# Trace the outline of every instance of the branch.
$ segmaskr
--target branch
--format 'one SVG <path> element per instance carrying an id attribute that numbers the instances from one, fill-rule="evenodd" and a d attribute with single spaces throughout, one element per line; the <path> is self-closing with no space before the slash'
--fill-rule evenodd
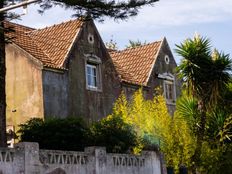
<path id="1" fill-rule="evenodd" d="M 87 15 L 92 17 L 90 18 L 96 19 L 103 20 L 104 17 L 108 17 L 112 18 L 116 20 L 119 19 L 124 20 L 130 17 L 135 16 L 138 14 L 140 8 L 146 5 L 152 5 L 159 0 L 131 0 L 125 1 L 115 2 L 115 0 L 110 0 L 106 1 L 102 0 L 43 0 L 40 5 L 41 9 L 40 12 L 42 13 L 46 10 L 54 6 L 54 5 L 58 5 L 67 8 L 73 9 L 75 12 L 74 17 L 80 17 L 85 16 Z"/>

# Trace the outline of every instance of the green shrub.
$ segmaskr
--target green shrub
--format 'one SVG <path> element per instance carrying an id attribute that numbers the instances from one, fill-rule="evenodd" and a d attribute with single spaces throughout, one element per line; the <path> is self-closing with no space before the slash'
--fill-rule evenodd
<path id="1" fill-rule="evenodd" d="M 65 150 L 83 150 L 85 145 L 85 137 L 86 129 L 87 129 L 84 123 L 81 119 L 76 118 L 58 119 L 49 119 L 45 121 L 41 119 L 37 118 L 33 118 L 25 123 L 20 125 L 20 129 L 18 133 L 20 133 L 20 141 L 34 142 L 38 142 L 40 146 L 40 148 L 44 149 Z"/>
<path id="2" fill-rule="evenodd" d="M 105 146 L 107 151 L 107 152 L 120 153 L 124 153 L 132 151 L 133 148 L 138 145 L 137 141 L 137 137 L 135 132 L 132 127 L 132 126 L 124 122 L 122 118 L 118 116 L 108 116 L 100 121 L 93 124 L 90 129 L 89 134 L 89 140 L 88 145 L 91 146 Z"/>
<path id="3" fill-rule="evenodd" d="M 20 124 L 20 129 L 18 132 L 20 135 L 20 141 L 34 142 L 38 142 L 41 149 L 66 150 L 71 150 L 82 151 L 87 146 L 105 146 L 108 153 L 109 152 L 118 152 L 122 153 L 127 152 L 137 145 L 137 139 L 136 134 L 133 130 L 131 126 L 123 121 L 120 117 L 115 117 L 109 116 L 100 121 L 95 123 L 88 128 L 86 127 L 84 122 L 80 119 L 75 118 L 59 119 L 49 119 L 44 121 L 38 118 L 34 118 L 28 121 L 24 124 Z"/>

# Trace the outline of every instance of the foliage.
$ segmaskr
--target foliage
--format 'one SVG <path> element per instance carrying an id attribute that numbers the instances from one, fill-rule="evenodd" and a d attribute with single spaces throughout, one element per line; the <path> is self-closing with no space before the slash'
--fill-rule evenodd
<path id="1" fill-rule="evenodd" d="M 113 50 L 117 50 L 118 49 L 117 44 L 117 42 L 112 39 L 110 41 L 105 43 L 107 49 Z"/>
<path id="2" fill-rule="evenodd" d="M 211 50 L 210 40 L 196 35 L 193 39 L 188 39 L 179 45 L 175 45 L 177 46 L 176 52 L 183 57 L 180 64 L 177 69 L 179 76 L 183 79 L 186 86 L 189 91 L 198 99 L 204 100 L 202 101 L 207 103 L 205 104 L 215 104 L 217 100 L 221 96 L 221 92 L 226 88 L 226 86 L 230 80 L 230 75 L 229 73 L 232 69 L 232 64 L 229 55 L 223 54 L 225 53 L 220 53 L 216 50 Z"/>
<path id="3" fill-rule="evenodd" d="M 86 144 L 89 146 L 102 146 L 106 147 L 107 152 L 122 153 L 130 152 L 136 145 L 137 147 L 137 138 L 136 134 L 131 125 L 128 124 L 124 122 L 122 118 L 118 116 L 109 116 L 105 118 L 104 118 L 98 122 L 94 123 L 90 128 L 89 137 L 89 142 Z"/>
<path id="4" fill-rule="evenodd" d="M 201 37 L 197 35 L 192 39 L 188 39 L 179 45 L 175 45 L 177 46 L 176 52 L 183 57 L 180 64 L 177 69 L 177 71 L 180 77 L 183 78 L 184 84 L 188 93 L 194 97 L 197 101 L 197 110 L 195 107 L 196 118 L 194 123 L 196 132 L 194 132 L 197 140 L 196 149 L 193 157 L 193 161 L 195 170 L 202 165 L 201 157 L 202 155 L 203 145 L 206 138 L 206 133 L 208 118 L 210 114 L 215 107 L 222 98 L 225 89 L 230 81 L 230 72 L 232 69 L 232 62 L 229 57 L 230 56 L 223 53 L 219 53 L 216 49 L 212 50 L 209 39 Z"/>
<path id="5" fill-rule="evenodd" d="M 226 172 L 229 171 L 232 161 L 230 160 L 231 156 L 231 139 L 232 121 L 232 117 L 230 114 L 231 111 L 229 110 L 222 109 L 221 102 L 211 110 L 207 112 L 206 129 L 206 133 L 205 133 L 202 145 L 202 152 L 200 158 L 201 163 L 198 169 L 200 172 L 207 173 L 220 173 L 220 171 Z M 180 115 L 183 119 L 187 122 L 191 132 L 192 139 L 196 139 L 197 131 L 199 127 L 199 121 L 200 115 L 197 106 L 197 100 L 192 97 L 187 95 L 185 92 L 177 102 L 177 107 L 176 114 Z M 190 159 L 192 164 L 194 164 L 194 159 Z M 196 147 L 196 141 L 195 144 Z"/>
<path id="6" fill-rule="evenodd" d="M 196 133 L 199 127 L 200 117 L 200 112 L 198 110 L 198 103 L 196 99 L 196 98 L 193 97 L 188 95 L 187 94 L 184 90 L 182 93 L 182 96 L 177 100 L 176 109 L 176 113 L 177 115 L 181 115 L 182 118 L 188 123 L 189 127 L 193 133 Z"/>
<path id="7" fill-rule="evenodd" d="M 138 15 L 138 11 L 142 6 L 155 4 L 154 3 L 158 0 L 127 0 L 129 1 L 124 0 L 120 1 L 110 0 L 104 1 L 106 0 L 90 0 L 86 1 L 80 0 L 72 1 L 74 0 L 43 0 L 40 5 L 42 8 L 41 12 L 42 12 L 47 9 L 52 7 L 54 5 L 58 5 L 73 9 L 75 12 L 74 16 L 79 17 L 80 17 L 87 14 L 91 16 L 94 19 L 98 19 L 103 20 L 103 17 L 108 17 L 112 18 L 116 20 L 119 19 L 124 20 L 130 17 Z"/>
<path id="8" fill-rule="evenodd" d="M 173 166 L 177 169 L 180 164 L 190 165 L 190 159 L 193 154 L 195 148 L 194 143 L 195 139 L 192 138 L 191 132 L 188 124 L 183 118 L 178 115 L 176 115 L 173 117 L 169 115 L 165 100 L 163 96 L 158 94 L 153 100 L 145 100 L 143 93 L 141 89 L 135 92 L 131 101 L 127 100 L 124 94 L 122 94 L 115 104 L 113 112 L 113 115 L 121 116 L 123 120 L 127 123 L 132 124 L 138 134 L 142 139 L 140 148 L 145 149 L 152 146 L 159 144 L 162 152 L 165 154 L 166 161 L 168 166 Z"/>
<path id="9" fill-rule="evenodd" d="M 131 40 L 129 40 L 129 44 L 125 46 L 127 47 L 125 48 L 134 48 L 138 46 L 141 46 L 146 44 L 146 40 L 143 44 L 140 40 L 135 41 Z"/>
<path id="10" fill-rule="evenodd" d="M 33 118 L 24 124 L 20 124 L 20 130 L 17 132 L 20 133 L 20 141 L 38 142 L 40 146 L 40 148 L 45 149 L 68 150 L 82 150 L 85 146 L 85 139 L 86 127 L 83 121 L 83 120 L 75 118 L 59 119 L 49 119 L 45 121 L 39 118 Z"/>
<path id="11" fill-rule="evenodd" d="M 228 112 L 228 114 L 232 114 L 232 99 L 231 101 L 232 97 L 232 82 L 230 81 L 226 86 L 225 90 L 223 90 L 222 96 L 219 101 L 220 104 L 216 107 L 221 107 L 219 108 Z"/>
<path id="12" fill-rule="evenodd" d="M 20 140 L 22 141 L 35 142 L 39 142 L 40 148 L 44 149 L 69 150 L 73 150 L 82 151 L 87 146 L 105 146 L 108 153 L 109 152 L 118 152 L 123 153 L 128 152 L 137 145 L 137 139 L 136 134 L 133 130 L 131 126 L 125 123 L 120 117 L 113 116 L 109 116 L 95 123 L 89 127 L 86 127 L 82 119 L 76 118 L 57 119 L 53 119 L 43 120 L 39 118 L 33 118 L 28 121 L 24 124 L 20 124 L 20 129 L 18 132 L 20 135 Z"/>

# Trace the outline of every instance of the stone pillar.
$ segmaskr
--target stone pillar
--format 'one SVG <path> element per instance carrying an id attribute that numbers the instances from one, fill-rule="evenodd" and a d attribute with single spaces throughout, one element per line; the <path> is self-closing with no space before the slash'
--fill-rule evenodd
<path id="1" fill-rule="evenodd" d="M 167 174 L 167 167 L 165 162 L 164 155 L 163 153 L 159 152 L 160 156 L 160 160 L 162 172 L 162 174 Z"/>
<path id="2" fill-rule="evenodd" d="M 85 148 L 85 152 L 89 154 L 89 155 L 94 157 L 92 163 L 93 161 L 94 171 L 90 173 L 93 174 L 91 173 L 95 174 L 105 174 L 110 173 L 106 171 L 107 167 L 107 166 L 106 162 L 107 164 L 106 148 L 104 147 L 99 147 L 95 146 L 93 147 L 89 147 Z"/>
<path id="3" fill-rule="evenodd" d="M 161 162 L 160 159 L 159 153 L 154 151 L 142 151 L 142 156 L 145 157 L 146 161 L 147 161 L 146 164 L 146 169 L 145 167 L 146 173 L 158 174 L 162 174 Z"/>
<path id="4" fill-rule="evenodd" d="M 23 142 L 15 145 L 15 160 L 14 162 L 17 167 L 15 173 L 22 174 L 40 174 L 40 170 L 39 151 L 39 144 L 37 143 L 27 142 Z"/>

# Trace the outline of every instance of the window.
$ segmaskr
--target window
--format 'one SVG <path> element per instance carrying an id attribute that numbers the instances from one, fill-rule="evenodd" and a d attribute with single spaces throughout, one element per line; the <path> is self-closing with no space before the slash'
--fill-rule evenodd
<path id="1" fill-rule="evenodd" d="M 165 94 L 165 98 L 170 101 L 174 101 L 175 100 L 174 97 L 174 87 L 173 82 L 169 81 L 165 81 L 164 84 L 164 86 L 165 90 L 164 88 Z"/>
<path id="2" fill-rule="evenodd" d="M 87 73 L 86 71 L 87 75 L 86 75 L 87 77 L 87 84 L 89 88 L 97 88 L 97 66 L 92 64 L 87 64 Z"/>
<path id="3" fill-rule="evenodd" d="M 159 79 L 163 80 L 163 86 L 164 96 L 166 100 L 166 103 L 169 104 L 175 104 L 176 96 L 175 82 L 175 78 L 172 74 L 168 73 L 162 73 L 164 74 L 159 74 L 158 77 Z"/>
<path id="4" fill-rule="evenodd" d="M 86 89 L 94 91 L 101 91 L 102 87 L 101 82 L 101 59 L 98 57 L 92 54 L 88 54 L 84 56 L 86 56 L 85 67 L 86 85 Z"/>

